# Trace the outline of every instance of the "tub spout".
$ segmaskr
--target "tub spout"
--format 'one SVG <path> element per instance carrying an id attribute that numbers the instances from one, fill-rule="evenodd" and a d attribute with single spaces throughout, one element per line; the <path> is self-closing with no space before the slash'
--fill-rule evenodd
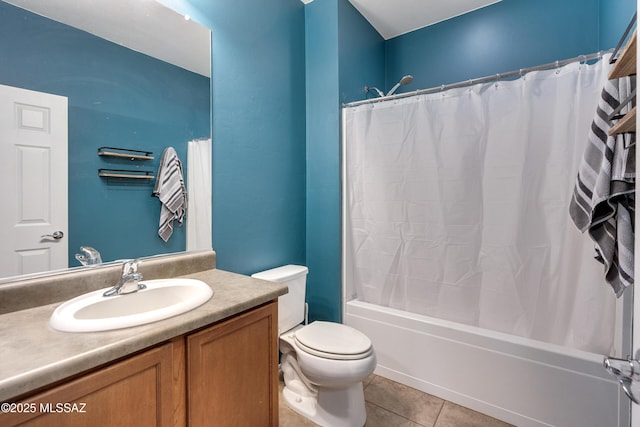
<path id="1" fill-rule="evenodd" d="M 636 360 L 619 359 L 610 357 L 605 357 L 603 364 L 604 368 L 611 374 L 619 378 L 628 378 L 632 380 L 640 378 L 640 363 Z"/>
<path id="2" fill-rule="evenodd" d="M 633 359 L 619 359 L 611 357 L 606 357 L 603 362 L 604 368 L 611 374 L 616 377 L 628 397 L 636 404 L 640 403 L 640 387 L 637 382 L 640 378 L 640 361 Z"/>

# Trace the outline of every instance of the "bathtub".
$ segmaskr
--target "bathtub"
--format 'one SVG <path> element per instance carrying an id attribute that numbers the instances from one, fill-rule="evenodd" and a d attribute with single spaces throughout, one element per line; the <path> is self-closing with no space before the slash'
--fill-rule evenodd
<path id="1" fill-rule="evenodd" d="M 612 378 L 602 368 L 603 355 L 589 353 L 433 318 L 375 305 L 355 300 L 345 302 L 343 319 L 345 324 L 355 327 L 371 337 L 378 359 L 377 374 L 390 379 L 518 426 L 599 427 L 629 426 L 629 401 Z"/>

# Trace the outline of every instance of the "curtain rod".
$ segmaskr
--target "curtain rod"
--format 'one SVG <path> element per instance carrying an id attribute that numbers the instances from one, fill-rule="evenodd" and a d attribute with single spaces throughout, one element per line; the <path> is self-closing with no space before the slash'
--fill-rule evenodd
<path id="1" fill-rule="evenodd" d="M 608 50 L 558 61 L 504 73 L 500 73 L 493 75 L 440 86 L 392 95 L 351 102 L 342 104 L 344 108 L 404 98 L 412 96 L 434 93 L 447 90 L 500 80 L 520 75 L 521 76 L 527 73 L 534 71 L 548 70 L 560 67 L 576 62 L 584 62 L 602 58 L 606 53 L 611 53 L 613 49 Z"/>

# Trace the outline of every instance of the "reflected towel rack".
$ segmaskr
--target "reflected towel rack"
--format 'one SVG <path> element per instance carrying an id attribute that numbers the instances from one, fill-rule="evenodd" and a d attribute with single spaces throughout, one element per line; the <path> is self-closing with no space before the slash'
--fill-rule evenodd
<path id="1" fill-rule="evenodd" d="M 608 134 L 611 136 L 623 133 L 635 133 L 636 129 L 636 120 L 637 108 L 634 106 L 632 110 L 621 118 L 622 119 L 609 129 Z"/>
<path id="2" fill-rule="evenodd" d="M 637 11 L 631 19 L 615 50 L 611 56 L 613 66 L 609 75 L 609 79 L 617 79 L 621 77 L 631 76 L 636 74 L 636 57 L 638 28 L 634 29 L 633 33 L 622 50 L 620 56 L 616 57 L 616 52 L 619 51 L 637 20 Z M 634 89 L 628 98 L 621 102 L 618 108 L 615 109 L 609 118 L 609 120 L 621 119 L 609 129 L 609 135 L 611 136 L 623 133 L 635 133 L 636 129 L 636 116 L 637 106 L 634 105 L 636 96 L 636 90 Z M 620 116 L 619 114 L 620 110 L 631 102 L 633 107 L 627 114 Z"/>
<path id="3" fill-rule="evenodd" d="M 637 30 L 634 31 L 629 41 L 620 55 L 615 61 L 609 75 L 609 79 L 613 79 L 636 74 L 636 62 Z"/>
<path id="4" fill-rule="evenodd" d="M 101 177 L 111 178 L 132 179 L 144 179 L 151 180 L 155 178 L 153 171 L 141 170 L 110 169 L 102 169 L 102 168 L 98 170 L 98 175 Z"/>
<path id="5" fill-rule="evenodd" d="M 613 66 L 609 75 L 609 79 L 615 79 L 636 74 L 637 27 L 633 32 L 622 52 L 619 57 L 615 58 L 615 53 L 620 50 L 624 42 L 637 20 L 637 14 L 634 14 L 617 47 L 612 56 Z M 634 89 L 628 98 L 622 101 L 619 106 L 610 115 L 609 120 L 620 120 L 608 130 L 608 134 L 611 136 L 624 133 L 635 133 L 636 129 L 636 122 L 637 106 L 634 105 L 636 96 L 636 90 Z M 619 114 L 620 110 L 630 103 L 633 107 L 629 112 L 621 116 Z"/>
<path id="6" fill-rule="evenodd" d="M 112 147 L 99 147 L 98 150 L 98 156 L 108 156 L 113 157 L 128 158 L 132 160 L 154 160 L 153 152 L 149 151 Z"/>
<path id="7" fill-rule="evenodd" d="M 637 18 L 637 11 L 633 16 L 613 52 L 610 59 L 610 64 L 616 64 L 611 71 L 608 79 L 611 79 L 632 74 L 635 74 L 636 37 L 636 30 L 618 58 L 617 54 L 623 46 L 626 39 L 636 22 Z M 633 55 L 633 60 L 630 60 L 631 55 Z"/>

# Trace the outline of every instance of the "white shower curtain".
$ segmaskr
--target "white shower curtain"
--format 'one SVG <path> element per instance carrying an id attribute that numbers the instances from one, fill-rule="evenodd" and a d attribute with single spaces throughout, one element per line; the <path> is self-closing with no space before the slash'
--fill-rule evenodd
<path id="1" fill-rule="evenodd" d="M 595 261 L 592 241 L 573 226 L 568 214 L 568 206 L 589 129 L 609 66 L 607 58 L 592 65 L 576 63 L 551 71 L 532 72 L 519 79 L 479 85 L 432 94 L 346 108 L 344 113 L 345 175 L 345 278 L 356 291 L 358 300 L 594 352 L 605 353 L 612 351 L 616 304 L 613 292 L 604 282 L 602 265 Z"/>
<path id="2" fill-rule="evenodd" d="M 211 169 L 212 160 L 211 139 L 198 139 L 187 142 L 187 170 L 188 202 L 186 232 L 186 250 L 204 250 L 212 248 L 212 178 Z"/>

